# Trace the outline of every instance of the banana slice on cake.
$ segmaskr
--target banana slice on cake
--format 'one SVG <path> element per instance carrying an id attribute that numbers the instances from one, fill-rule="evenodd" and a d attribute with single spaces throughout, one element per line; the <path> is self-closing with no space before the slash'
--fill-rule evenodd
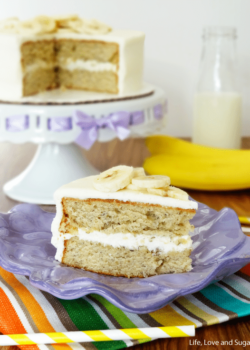
<path id="1" fill-rule="evenodd" d="M 41 34 L 54 32 L 56 28 L 56 23 L 54 19 L 50 17 L 44 16 L 38 16 L 32 20 L 26 21 L 20 23 L 19 28 L 20 33 L 27 34 Z"/>
<path id="2" fill-rule="evenodd" d="M 147 194 L 145 193 L 148 193 L 146 189 L 145 188 L 141 188 L 132 184 L 130 184 L 124 189 L 126 189 L 139 192 Z"/>
<path id="3" fill-rule="evenodd" d="M 38 16 L 34 18 L 34 20 L 36 23 L 39 28 L 40 26 L 40 30 L 39 33 L 51 33 L 55 31 L 56 29 L 56 23 L 54 19 L 50 17 L 46 16 Z"/>
<path id="4" fill-rule="evenodd" d="M 144 169 L 145 168 L 139 167 L 135 168 L 134 169 L 133 177 L 146 176 Z"/>
<path id="5" fill-rule="evenodd" d="M 151 188 L 158 189 L 164 187 L 168 187 L 170 184 L 170 178 L 167 176 L 157 175 L 147 176 L 146 175 L 142 176 L 136 177 L 132 179 L 132 184 L 141 188 L 145 188 L 147 189 Z"/>
<path id="6" fill-rule="evenodd" d="M 133 171 L 134 171 L 133 167 L 125 166 L 117 166 L 103 172 L 99 175 L 93 180 L 93 184 L 94 188 L 100 191 L 105 192 L 115 192 L 119 190 L 124 188 L 129 185 L 133 176 Z"/>
<path id="7" fill-rule="evenodd" d="M 54 17 L 54 19 L 58 27 L 64 27 L 66 26 L 68 21 L 80 20 L 78 19 L 80 19 L 78 15 L 74 14 L 71 15 L 59 16 Z"/>
<path id="8" fill-rule="evenodd" d="M 20 20 L 16 17 L 12 17 L 5 20 L 0 21 L 0 31 L 3 32 L 11 32 L 15 33 L 18 32 L 18 27 L 20 23 Z"/>
<path id="9" fill-rule="evenodd" d="M 148 188 L 147 191 L 148 193 L 160 196 L 168 196 L 168 193 L 169 187 L 164 187 L 166 188 Z"/>
<path id="10" fill-rule="evenodd" d="M 168 188 L 167 194 L 169 197 L 183 200 L 188 200 L 188 193 L 187 193 L 184 191 L 178 188 L 171 186 L 169 186 L 169 190 Z"/>

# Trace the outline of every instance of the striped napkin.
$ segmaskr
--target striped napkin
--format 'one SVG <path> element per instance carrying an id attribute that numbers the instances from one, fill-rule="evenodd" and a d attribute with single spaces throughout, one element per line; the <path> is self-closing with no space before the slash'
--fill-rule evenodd
<path id="1" fill-rule="evenodd" d="M 27 277 L 16 275 L 6 271 L 0 267 L 0 331 L 4 334 L 12 334 L 50 332 L 63 332 L 68 331 L 125 328 L 191 325 L 200 327 L 224 322 L 234 318 L 250 315 L 250 264 L 238 272 L 224 279 L 205 288 L 199 292 L 180 298 L 159 310 L 148 314 L 134 314 L 125 312 L 114 306 L 101 296 L 94 294 L 75 300 L 62 300 L 31 286 Z M 145 340 L 123 341 L 66 344 L 54 345 L 29 345 L 28 349 L 35 350 L 72 350 L 86 349 L 91 350 L 120 349 L 145 342 Z M 19 346 L 20 348 L 27 349 L 27 346 Z"/>

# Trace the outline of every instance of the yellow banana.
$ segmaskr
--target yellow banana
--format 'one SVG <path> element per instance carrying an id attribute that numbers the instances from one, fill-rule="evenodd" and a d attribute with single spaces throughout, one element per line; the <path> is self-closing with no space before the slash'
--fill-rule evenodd
<path id="1" fill-rule="evenodd" d="M 233 163 L 230 157 L 224 157 L 220 156 L 208 157 L 204 156 L 190 157 L 186 155 L 166 154 L 158 154 L 146 159 L 144 163 L 144 168 L 147 173 L 151 174 L 166 175 L 171 178 L 171 182 L 174 186 L 192 189 L 206 190 L 210 191 L 217 190 L 234 190 L 248 188 L 250 187 L 250 161 L 244 162 L 238 157 L 234 157 Z"/>
<path id="2" fill-rule="evenodd" d="M 146 140 L 146 144 L 151 154 L 168 154 L 185 155 L 189 157 L 216 157 L 220 156 L 223 157 L 228 157 L 231 159 L 240 157 L 241 159 L 250 162 L 250 150 L 234 150 L 214 148 L 204 146 L 196 144 L 182 140 L 172 137 L 163 135 L 155 135 L 147 138 Z"/>

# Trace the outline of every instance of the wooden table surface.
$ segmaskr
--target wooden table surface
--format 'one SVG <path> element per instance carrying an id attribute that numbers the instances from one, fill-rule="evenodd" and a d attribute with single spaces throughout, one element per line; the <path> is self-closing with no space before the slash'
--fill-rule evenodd
<path id="1" fill-rule="evenodd" d="M 121 164 L 136 166 L 141 166 L 144 160 L 149 154 L 144 144 L 144 139 L 131 139 L 121 142 L 117 139 L 107 143 L 96 143 L 90 151 L 82 151 L 95 167 L 101 171 L 113 166 Z M 9 143 L 0 143 L 0 212 L 5 212 L 18 203 L 6 197 L 3 192 L 2 189 L 4 183 L 20 173 L 29 163 L 35 153 L 37 146 L 33 144 L 14 145 Z M 242 190 L 244 191 L 222 192 L 188 191 L 191 196 L 197 200 L 204 203 L 217 210 L 227 207 L 234 209 L 238 215 L 242 216 L 246 215 L 250 216 L 250 190 Z M 231 321 L 218 325 L 204 327 L 196 330 L 196 335 L 193 339 L 210 341 L 238 339 L 244 341 L 250 341 L 250 316 Z M 165 339 L 135 346 L 133 350 L 150 350 L 155 349 L 159 350 L 168 349 L 181 349 L 179 350 L 205 348 L 204 346 L 189 345 L 190 338 L 182 338 L 178 339 Z M 233 347 L 227 346 L 208 346 L 207 349 L 233 349 Z M 243 148 L 250 148 L 250 137 L 243 139 Z M 0 347 L 0 350 L 15 350 L 17 347 Z M 53 211 L 55 206 L 43 206 L 46 210 Z"/>

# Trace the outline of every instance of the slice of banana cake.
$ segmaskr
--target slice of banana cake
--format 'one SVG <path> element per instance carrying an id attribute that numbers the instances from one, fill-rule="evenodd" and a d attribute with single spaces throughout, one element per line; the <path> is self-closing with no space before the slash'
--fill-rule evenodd
<path id="1" fill-rule="evenodd" d="M 192 270 L 190 255 L 192 248 L 192 241 L 189 233 L 194 229 L 189 221 L 195 214 L 197 207 L 197 203 L 188 199 L 187 193 L 170 185 L 170 178 L 166 176 L 146 176 L 143 168 L 135 168 L 127 166 L 117 166 L 97 175 L 77 180 L 58 189 L 54 196 L 56 203 L 57 212 L 52 224 L 52 243 L 57 249 L 55 258 L 66 265 L 98 273 L 116 276 L 133 277 L 146 277 L 161 274 L 186 272 Z"/>

